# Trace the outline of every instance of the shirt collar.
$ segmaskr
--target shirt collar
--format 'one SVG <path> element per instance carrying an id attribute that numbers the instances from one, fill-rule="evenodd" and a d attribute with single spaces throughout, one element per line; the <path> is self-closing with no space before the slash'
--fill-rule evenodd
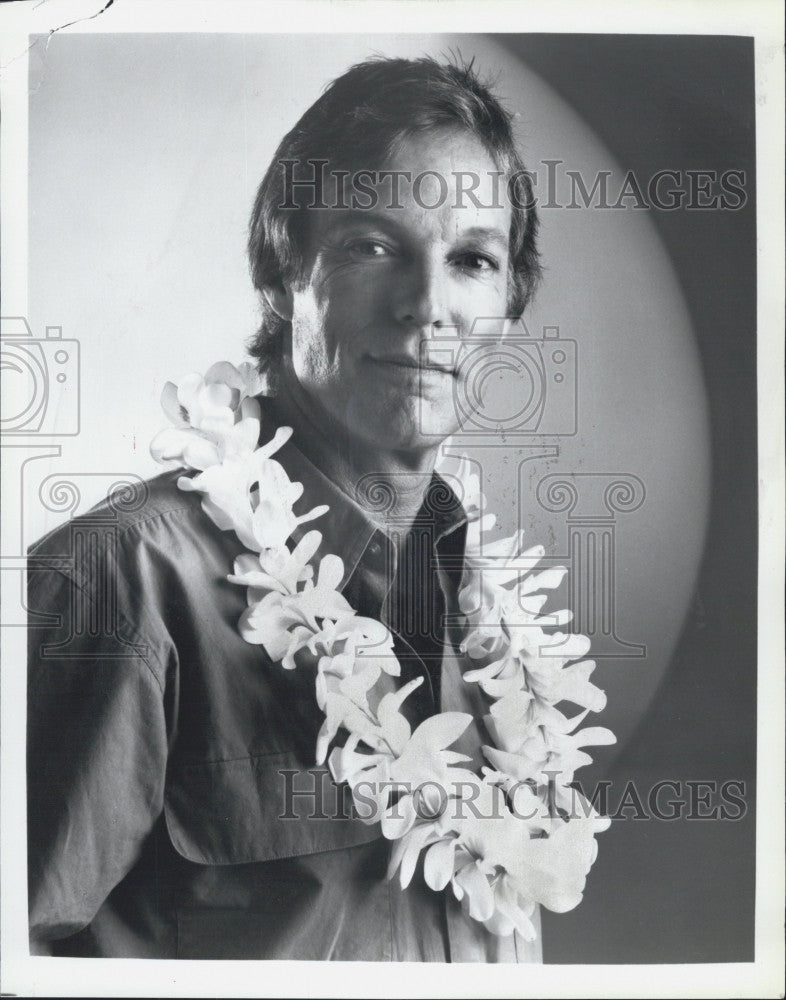
<path id="1" fill-rule="evenodd" d="M 378 553 L 387 548 L 388 564 L 395 570 L 396 561 L 393 543 L 387 534 L 370 517 L 367 510 L 330 480 L 298 447 L 291 437 L 274 456 L 285 469 L 291 480 L 302 483 L 304 493 L 294 506 L 294 514 L 301 515 L 318 505 L 327 505 L 330 511 L 313 521 L 297 526 L 292 536 L 296 544 L 308 530 L 318 529 L 323 537 L 317 554 L 320 558 L 330 553 L 340 556 L 344 564 L 344 575 L 339 590 L 345 588 L 369 546 L 376 546 Z M 434 471 L 415 522 L 432 525 L 435 543 L 466 523 L 466 514 L 455 492 L 439 474 Z M 268 440 L 277 425 L 273 406 L 267 397 L 258 397 L 262 410 L 262 440 Z"/>

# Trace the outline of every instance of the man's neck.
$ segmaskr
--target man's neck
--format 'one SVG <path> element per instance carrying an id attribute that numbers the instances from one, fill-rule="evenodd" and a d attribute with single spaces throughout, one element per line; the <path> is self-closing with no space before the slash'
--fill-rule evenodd
<path id="1" fill-rule="evenodd" d="M 360 439 L 350 435 L 297 385 L 293 386 L 282 380 L 281 386 L 272 403 L 280 423 L 292 426 L 296 445 L 316 467 L 341 490 L 366 510 L 371 520 L 400 539 L 406 537 L 421 506 L 431 479 L 439 447 L 411 452 L 398 452 L 372 447 Z"/>

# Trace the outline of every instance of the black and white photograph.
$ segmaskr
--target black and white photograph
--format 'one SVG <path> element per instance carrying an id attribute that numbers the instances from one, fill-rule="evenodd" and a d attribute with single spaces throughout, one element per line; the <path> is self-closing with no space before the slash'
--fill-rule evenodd
<path id="1" fill-rule="evenodd" d="M 783 4 L 523 3 L 331 2 L 192 4 L 50 2 L 3 5 L 2 88 L 2 914 L 4 996 L 783 996 Z"/>

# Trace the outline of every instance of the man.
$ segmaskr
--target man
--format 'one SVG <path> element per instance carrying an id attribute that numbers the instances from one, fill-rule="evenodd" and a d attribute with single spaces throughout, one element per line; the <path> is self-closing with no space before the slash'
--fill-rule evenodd
<path id="1" fill-rule="evenodd" d="M 435 893 L 417 880 L 405 891 L 385 879 L 390 843 L 342 806 L 341 791 L 313 761 L 321 715 L 314 700 L 314 671 L 285 671 L 259 646 L 246 643 L 236 628 L 245 606 L 243 590 L 225 579 L 245 546 L 209 520 L 194 493 L 178 490 L 176 473 L 152 479 L 138 503 L 112 501 L 41 540 L 31 551 L 29 710 L 29 866 L 31 949 L 37 953 L 83 956 L 453 961 L 538 961 L 541 945 L 514 935 L 499 937 L 467 918 L 451 893 Z M 437 712 L 459 709 L 481 718 L 484 708 L 461 678 L 461 663 L 445 628 L 455 610 L 467 519 L 459 502 L 433 470 L 441 442 L 458 428 L 455 399 L 465 375 L 458 346 L 478 318 L 519 317 L 532 291 L 538 273 L 531 188 L 514 147 L 509 116 L 468 67 L 383 58 L 358 65 L 334 82 L 282 142 L 259 189 L 251 221 L 250 268 L 263 300 L 263 322 L 252 349 L 269 387 L 261 401 L 263 438 L 285 424 L 295 433 L 276 457 L 304 490 L 303 509 L 326 503 L 319 554 L 336 553 L 344 563 L 341 591 L 358 614 L 379 619 L 393 632 L 402 675 L 395 683 L 423 678 L 407 707 L 413 726 Z M 456 745 L 479 765 L 482 736 L 476 721 Z"/>

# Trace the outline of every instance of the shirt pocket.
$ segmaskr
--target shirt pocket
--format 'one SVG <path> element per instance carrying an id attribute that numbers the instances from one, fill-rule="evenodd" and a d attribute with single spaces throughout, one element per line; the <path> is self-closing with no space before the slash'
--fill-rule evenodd
<path id="1" fill-rule="evenodd" d="M 226 865 L 268 861 L 342 849 L 370 842 L 381 836 L 379 824 L 367 825 L 353 815 L 349 790 L 346 785 L 335 785 L 325 767 L 303 768 L 302 761 L 294 751 L 199 763 L 181 763 L 170 767 L 166 782 L 164 812 L 168 834 L 175 851 L 189 861 L 203 865 Z"/>

